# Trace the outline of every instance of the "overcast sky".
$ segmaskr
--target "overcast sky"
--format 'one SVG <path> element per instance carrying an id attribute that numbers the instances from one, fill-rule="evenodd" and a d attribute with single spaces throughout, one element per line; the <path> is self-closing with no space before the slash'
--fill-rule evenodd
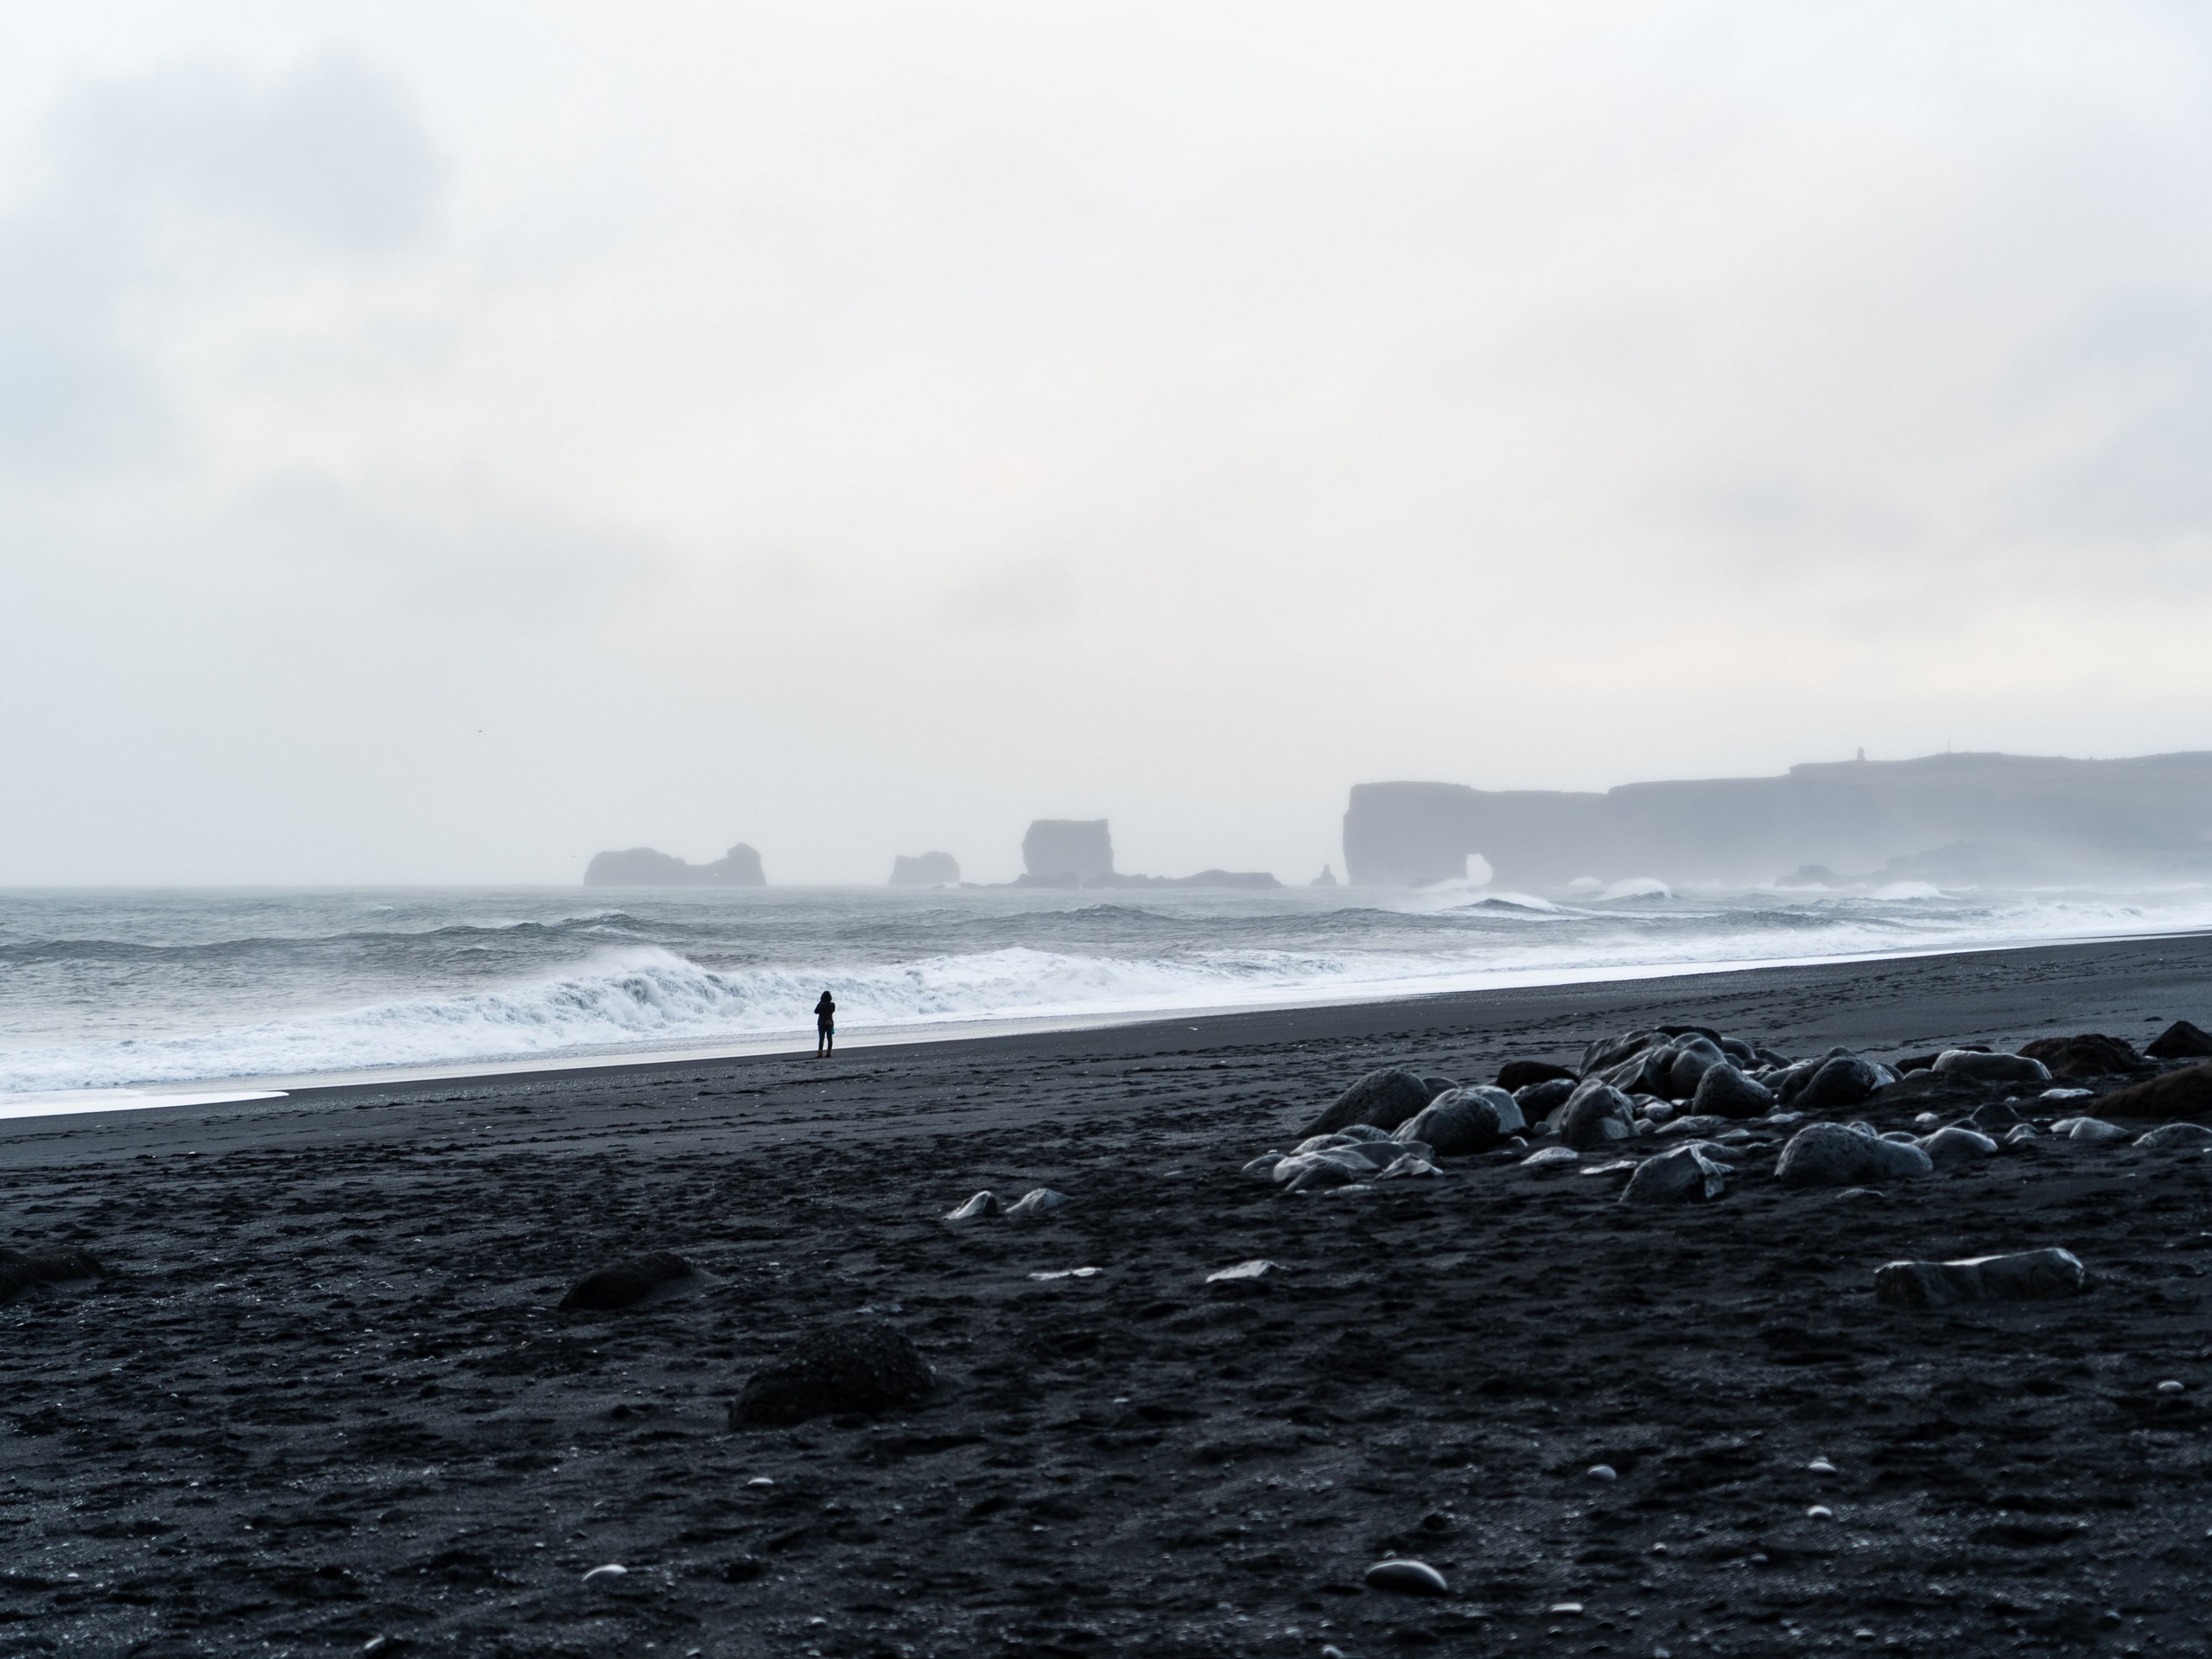
<path id="1" fill-rule="evenodd" d="M 1110 817 L 1123 868 L 1260 868 L 1300 880 L 1332 860 L 1347 786 L 1384 777 L 1567 788 L 1969 747 L 2109 755 L 2212 746 L 2212 22 L 2181 4 L 99 4 L 0 10 L 0 882 L 574 880 L 594 849 L 646 843 L 697 860 L 749 840 L 776 880 L 881 880 L 894 853 L 946 849 L 977 879 L 1009 877 L 1033 816 Z"/>

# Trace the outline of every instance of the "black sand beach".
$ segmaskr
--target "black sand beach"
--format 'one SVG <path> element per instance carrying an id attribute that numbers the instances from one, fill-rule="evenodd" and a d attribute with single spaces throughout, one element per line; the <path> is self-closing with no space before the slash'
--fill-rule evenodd
<path id="1" fill-rule="evenodd" d="M 1506 992 L 906 1047 L 298 1095 L 279 1103 L 0 1123 L 0 1245 L 89 1249 L 111 1275 L 0 1306 L 0 1655 L 404 1652 L 534 1655 L 1654 1654 L 2204 1652 L 2212 1648 L 2207 1265 L 2212 1175 L 2202 1154 L 2041 1143 L 1871 1196 L 1779 1188 L 1766 1135 L 1721 1201 L 1692 1209 L 1632 1210 L 1611 1181 L 1477 1159 L 1351 1198 L 1291 1197 L 1236 1173 L 1373 1066 L 1489 1081 L 1505 1058 L 1573 1059 L 1589 1039 L 1651 1023 L 1705 1024 L 1801 1056 L 1840 1043 L 1878 1055 L 2096 1030 L 2139 1041 L 2174 1018 L 2212 1024 L 2212 938 L 2188 938 Z M 867 1312 L 912 1336 L 938 1369 L 934 1398 L 900 1413 L 733 1431 L 729 1402 L 806 1326 Z M 2093 1275 L 2079 1300 L 1925 1312 L 1876 1305 L 1878 1264 L 2048 1246 L 2072 1249 Z M 664 1248 L 711 1275 L 695 1293 L 611 1316 L 556 1312 L 569 1283 L 616 1257 Z M 940 1219 L 969 1193 L 1045 1185 L 1072 1201 L 1038 1225 Z M 1397 1552 L 1433 1563 L 1455 1594 L 1422 1601 L 1363 1588 L 1363 1569 Z M 1289 1270 L 1243 1290 L 1204 1282 L 1210 1270 L 1261 1256 Z M 1859 1115 L 1888 1129 L 1921 1108 L 1878 1099 Z"/>

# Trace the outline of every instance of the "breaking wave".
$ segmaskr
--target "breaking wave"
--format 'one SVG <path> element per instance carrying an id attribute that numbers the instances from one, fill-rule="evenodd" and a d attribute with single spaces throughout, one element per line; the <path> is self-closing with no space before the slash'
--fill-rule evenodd
<path id="1" fill-rule="evenodd" d="M 848 1035 L 992 1021 L 1054 1020 L 1402 995 L 1503 984 L 1586 980 L 1707 967 L 2194 929 L 2212 924 L 2212 894 L 2198 887 L 2154 894 L 1948 893 L 1916 882 L 1869 893 L 1672 891 L 1655 880 L 1548 896 L 1459 887 L 1421 895 L 1211 895 L 1108 905 L 988 893 L 912 895 L 776 890 L 734 899 L 626 900 L 624 910 L 570 914 L 553 893 L 429 894 L 364 906 L 360 893 L 238 900 L 188 894 L 106 912 L 41 913 L 36 896 L 0 895 L 0 962 L 12 995 L 0 1014 L 0 1095 L 409 1068 L 466 1070 L 476 1065 L 691 1050 L 805 1038 L 816 995 L 830 988 Z"/>

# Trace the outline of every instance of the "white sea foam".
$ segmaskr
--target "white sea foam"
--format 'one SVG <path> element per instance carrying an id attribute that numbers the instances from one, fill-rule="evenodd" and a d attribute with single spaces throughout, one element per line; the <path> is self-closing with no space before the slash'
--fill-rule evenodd
<path id="1" fill-rule="evenodd" d="M 1407 995 L 1497 984 L 1623 976 L 1727 963 L 1866 956 L 2212 925 L 2212 896 L 2201 887 L 2146 896 L 2085 893 L 1947 894 L 1917 882 L 1872 894 L 1656 893 L 1624 882 L 1575 903 L 1459 885 L 1415 896 L 1289 894 L 1074 903 L 1027 895 L 778 895 L 637 904 L 582 918 L 547 900 L 521 922 L 472 896 L 399 906 L 416 931 L 318 933 L 308 925 L 287 940 L 225 936 L 194 912 L 194 938 L 145 959 L 123 931 L 19 946 L 10 989 L 29 988 L 0 1023 L 0 1094 L 188 1084 L 207 1079 L 283 1077 L 391 1067 L 438 1068 L 804 1039 L 820 989 L 833 991 L 847 1034 L 916 1030 L 961 1021 L 1046 1020 Z M 302 977 L 312 972 L 318 1006 L 306 1006 Z M 329 914 L 360 915 L 358 895 Z"/>

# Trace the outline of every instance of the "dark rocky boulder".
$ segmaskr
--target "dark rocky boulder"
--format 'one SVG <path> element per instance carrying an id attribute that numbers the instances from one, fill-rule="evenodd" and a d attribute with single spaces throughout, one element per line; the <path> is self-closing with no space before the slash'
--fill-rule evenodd
<path id="1" fill-rule="evenodd" d="M 1850 1186 L 1878 1185 L 1885 1181 L 1917 1178 L 1932 1173 L 1933 1163 L 1923 1148 L 1910 1142 L 1885 1141 L 1861 1126 L 1820 1123 L 1804 1127 L 1786 1144 L 1775 1168 L 1777 1180 L 1789 1186 Z"/>
<path id="2" fill-rule="evenodd" d="M 1422 1077 L 1402 1069 L 1384 1069 L 1370 1072 L 1353 1084 L 1315 1120 L 1299 1133 L 1300 1139 L 1332 1133 L 1354 1124 L 1367 1124 L 1389 1132 L 1427 1107 L 1432 1096 Z"/>
<path id="3" fill-rule="evenodd" d="M 2069 1250 L 2053 1249 L 1944 1262 L 1897 1261 L 1878 1268 L 1875 1277 L 1875 1298 L 1885 1306 L 1910 1308 L 1932 1308 L 1973 1302 L 2048 1299 L 2080 1294 L 2088 1279 L 2083 1264 Z"/>
<path id="4" fill-rule="evenodd" d="M 1578 1074 L 1571 1068 L 1546 1062 L 1532 1060 L 1511 1060 L 1501 1067 L 1496 1081 L 1497 1086 L 1513 1093 L 1536 1083 L 1556 1080 L 1574 1081 Z"/>
<path id="5" fill-rule="evenodd" d="M 1996 1084 L 2006 1086 L 2036 1086 L 2051 1082 L 2051 1072 L 2039 1059 L 2022 1055 L 1997 1053 L 1971 1049 L 1958 1049 L 1943 1052 L 1932 1068 L 1936 1075 L 1980 1084 Z"/>
<path id="6" fill-rule="evenodd" d="M 2194 1117 L 2212 1112 L 2212 1063 L 2177 1070 L 2122 1088 L 2095 1101 L 2095 1105 L 2101 1116 L 2164 1119 Z"/>
<path id="7" fill-rule="evenodd" d="M 661 1251 L 621 1261 L 589 1273 L 573 1285 L 557 1306 L 562 1312 L 617 1312 L 652 1299 L 666 1287 L 694 1277 L 696 1270 L 686 1260 L 671 1252 Z"/>
<path id="8" fill-rule="evenodd" d="M 1866 1100 L 1879 1084 L 1879 1077 L 1870 1064 L 1854 1054 L 1842 1054 L 1826 1060 L 1805 1078 L 1801 1088 L 1783 1096 L 1783 1104 L 1808 1114 L 1830 1113 L 1852 1109 Z"/>
<path id="9" fill-rule="evenodd" d="M 2186 1020 L 2173 1022 L 2147 1046 L 2145 1052 L 2152 1058 L 2171 1059 L 2212 1058 L 2212 1035 Z"/>
<path id="10" fill-rule="evenodd" d="M 1627 1096 L 1611 1085 L 1588 1080 L 1580 1086 L 1564 1108 L 1559 1126 L 1562 1145 L 1579 1152 L 1603 1150 L 1619 1142 L 1634 1140 L 1637 1134 L 1633 1108 Z"/>
<path id="11" fill-rule="evenodd" d="M 1440 1076 L 1423 1076 L 1421 1081 L 1428 1094 L 1428 1098 L 1433 1102 L 1439 1096 L 1460 1086 L 1455 1080 Z"/>
<path id="12" fill-rule="evenodd" d="M 1703 1039 L 1694 1037 L 1677 1044 L 1658 1090 L 1663 1099 L 1685 1101 L 1694 1096 L 1701 1077 L 1713 1067 L 1727 1065 L 1727 1058 L 1718 1045 Z"/>
<path id="13" fill-rule="evenodd" d="M 1747 1120 L 1764 1116 L 1774 1105 L 1774 1096 L 1769 1090 L 1730 1065 L 1717 1065 L 1704 1070 L 1690 1098 L 1689 1110 L 1694 1115 Z"/>
<path id="14" fill-rule="evenodd" d="M 1617 1201 L 1624 1204 L 1653 1205 L 1712 1201 L 1725 1195 L 1726 1166 L 1708 1155 L 1702 1145 L 1692 1142 L 1643 1161 L 1637 1168 Z"/>
<path id="15" fill-rule="evenodd" d="M 815 1327 L 786 1345 L 786 1357 L 755 1373 L 746 1383 L 728 1413 L 731 1428 L 791 1425 L 821 1415 L 847 1414 L 875 1414 L 921 1402 L 935 1389 L 935 1373 L 918 1349 L 902 1332 L 888 1325 L 870 1321 Z"/>
<path id="16" fill-rule="evenodd" d="M 2055 1078 L 2082 1078 L 2129 1072 L 2141 1065 L 2141 1059 L 2131 1045 L 2120 1039 L 2100 1033 L 2084 1033 L 2073 1036 L 2040 1039 L 2021 1045 L 2018 1054 L 2043 1063 Z"/>
<path id="17" fill-rule="evenodd" d="M 1528 1084 L 1515 1092 L 1515 1099 L 1527 1122 L 1533 1123 L 1541 1122 L 1571 1097 L 1578 1085 L 1574 1079 L 1555 1079 Z"/>
<path id="18" fill-rule="evenodd" d="M 1484 1151 L 1525 1127 L 1517 1105 L 1500 1090 L 1451 1090 L 1437 1097 L 1397 1129 L 1399 1140 L 1427 1143 L 1439 1156 L 1461 1156 Z"/>
<path id="19" fill-rule="evenodd" d="M 1585 1048 L 1580 1075 L 1587 1076 L 1609 1069 L 1649 1048 L 1663 1046 L 1668 1042 L 1667 1033 L 1656 1030 L 1642 1030 L 1592 1041 Z"/>

